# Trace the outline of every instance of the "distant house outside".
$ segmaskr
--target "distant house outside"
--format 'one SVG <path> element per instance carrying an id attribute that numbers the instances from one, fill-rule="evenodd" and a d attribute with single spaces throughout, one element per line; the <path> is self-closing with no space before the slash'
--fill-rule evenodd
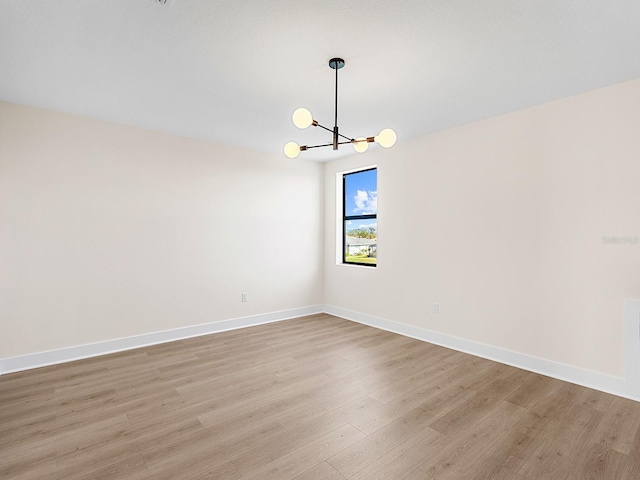
<path id="1" fill-rule="evenodd" d="M 345 236 L 346 248 L 346 252 L 348 256 L 354 256 L 359 254 L 366 253 L 366 257 L 376 257 L 377 249 L 377 239 L 372 239 L 349 236 Z"/>

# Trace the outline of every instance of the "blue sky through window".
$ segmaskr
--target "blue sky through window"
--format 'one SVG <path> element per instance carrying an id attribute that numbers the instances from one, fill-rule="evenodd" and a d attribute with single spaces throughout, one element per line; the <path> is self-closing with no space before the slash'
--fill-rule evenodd
<path id="1" fill-rule="evenodd" d="M 359 215 L 377 214 L 377 169 L 376 169 L 346 175 L 345 180 L 345 216 Z M 351 230 L 372 227 L 377 231 L 377 223 L 376 219 L 366 219 L 364 220 L 347 220 L 345 227 L 347 232 Z"/>

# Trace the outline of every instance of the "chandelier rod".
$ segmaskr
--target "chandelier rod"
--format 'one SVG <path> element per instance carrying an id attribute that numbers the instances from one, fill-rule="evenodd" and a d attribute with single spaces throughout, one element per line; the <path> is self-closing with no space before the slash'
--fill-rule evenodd
<path id="1" fill-rule="evenodd" d="M 338 72 L 339 68 L 336 64 L 335 73 L 335 92 L 334 113 L 334 126 L 336 133 L 338 128 L 337 121 L 338 99 Z"/>

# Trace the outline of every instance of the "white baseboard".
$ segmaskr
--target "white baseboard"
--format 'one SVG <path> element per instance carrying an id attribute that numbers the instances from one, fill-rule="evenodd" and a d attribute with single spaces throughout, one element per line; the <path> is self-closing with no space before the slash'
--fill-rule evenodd
<path id="1" fill-rule="evenodd" d="M 640 401 L 640 392 L 636 390 L 630 390 L 626 379 L 607 375 L 503 349 L 464 339 L 443 334 L 364 314 L 325 304 L 324 311 L 329 314 L 384 330 L 456 350 L 554 378 L 630 399 Z M 640 302 L 636 302 L 637 313 L 640 317 Z M 640 363 L 636 372 L 640 385 Z M 636 319 L 636 334 L 638 328 Z"/>
<path id="2" fill-rule="evenodd" d="M 153 345 L 188 338 L 269 323 L 321 313 L 325 313 L 402 335 L 442 346 L 544 375 L 634 400 L 640 401 L 640 300 L 625 300 L 625 354 L 626 378 L 615 377 L 463 339 L 329 305 L 318 305 L 215 322 L 89 344 L 7 358 L 0 358 L 0 375 Z"/>
<path id="3" fill-rule="evenodd" d="M 322 304 L 307 307 L 256 315 L 163 331 L 83 345 L 7 358 L 0 358 L 0 375 L 25 370 L 102 355 L 204 335 L 280 321 L 324 312 Z"/>
<path id="4" fill-rule="evenodd" d="M 627 392 L 634 397 L 640 397 L 640 300 L 625 300 L 625 373 L 627 381 Z"/>

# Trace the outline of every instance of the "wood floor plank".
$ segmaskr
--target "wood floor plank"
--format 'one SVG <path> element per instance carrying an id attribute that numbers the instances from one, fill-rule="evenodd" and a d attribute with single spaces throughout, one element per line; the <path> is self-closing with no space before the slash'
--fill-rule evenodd
<path id="1" fill-rule="evenodd" d="M 359 387 L 347 390 L 341 390 L 329 396 L 325 396 L 322 400 L 313 400 L 312 404 L 301 407 L 294 407 L 276 416 L 275 418 L 277 422 L 287 429 L 291 431 L 303 424 L 306 424 L 318 418 L 340 409 L 346 405 L 350 404 L 354 398 L 362 397 L 362 393 Z"/>
<path id="2" fill-rule="evenodd" d="M 550 378 L 542 375 L 532 374 L 522 385 L 506 398 L 507 401 L 523 407 L 528 407 L 540 397 L 551 386 Z"/>
<path id="3" fill-rule="evenodd" d="M 0 452 L 0 478 L 16 480 L 19 479 L 38 479 L 57 471 L 56 458 L 56 454 L 54 449 L 49 449 L 43 452 L 26 454 L 19 456 L 13 456 L 6 452 Z"/>
<path id="4" fill-rule="evenodd" d="M 247 480 L 267 480 L 271 479 L 278 480 L 290 480 L 321 463 L 343 449 L 365 437 L 364 433 L 347 424 L 289 453 L 284 455 L 242 477 Z"/>
<path id="5" fill-rule="evenodd" d="M 499 378 L 489 384 L 468 400 L 448 412 L 429 425 L 432 428 L 446 435 L 453 436 L 467 428 L 491 410 L 495 404 L 501 401 L 510 393 L 518 387 L 518 385 Z"/>
<path id="6" fill-rule="evenodd" d="M 57 465 L 46 470 L 39 469 L 35 469 L 25 476 L 11 476 L 5 477 L 14 480 L 30 479 L 47 480 L 60 480 L 64 479 L 75 480 L 103 479 L 108 480 L 130 480 L 136 478 L 141 474 L 146 472 L 146 468 L 140 455 L 134 454 L 125 454 L 109 460 L 103 459 L 98 463 L 69 464 L 62 466 Z"/>
<path id="7" fill-rule="evenodd" d="M 519 471 L 523 476 L 533 476 L 540 480 L 552 480 L 558 478 L 564 478 L 572 472 L 578 459 L 582 456 L 592 443 L 593 434 L 602 419 L 604 412 L 577 404 L 573 404 L 559 422 L 553 422 L 553 429 L 546 429 L 546 433 L 538 435 L 537 438 L 543 440 Z"/>
<path id="8" fill-rule="evenodd" d="M 640 480 L 640 403 L 535 374 L 328 315 L 321 314 L 173 342 L 0 376 L 0 478 L 10 480 L 116 479 L 121 480 L 271 479 L 286 480 L 415 480 L 428 478 L 536 480 L 582 480 L 591 478 Z"/>
<path id="9" fill-rule="evenodd" d="M 339 473 L 326 462 L 322 462 L 317 465 L 309 470 L 298 476 L 293 479 L 295 480 L 345 480 L 345 477 Z"/>
<path id="10" fill-rule="evenodd" d="M 514 478 L 522 466 L 533 453 L 536 446 L 542 442 L 518 431 L 510 431 L 486 451 L 482 458 L 478 460 L 457 479 L 460 480 L 510 480 Z"/>
<path id="11" fill-rule="evenodd" d="M 210 457 L 202 456 L 193 458 L 188 462 L 177 462 L 171 463 L 160 469 L 156 469 L 143 472 L 129 480 L 173 480 L 177 479 L 184 480 L 237 480 L 241 478 L 241 474 L 237 471 L 231 462 L 211 462 Z"/>
<path id="12" fill-rule="evenodd" d="M 630 462 L 631 462 L 640 467 L 640 427 L 637 432 L 630 451 L 629 456 Z"/>
<path id="13" fill-rule="evenodd" d="M 365 437 L 327 460 L 327 463 L 333 467 L 345 477 L 350 477 L 399 445 L 403 443 L 409 438 L 418 434 L 423 429 L 419 424 L 411 421 L 411 419 L 402 419 L 386 426 Z"/>
<path id="14" fill-rule="evenodd" d="M 621 480 L 640 480 L 640 467 L 637 463 L 631 462 L 627 462 L 625 469 L 621 477 Z"/>
<path id="15" fill-rule="evenodd" d="M 374 461 L 354 475 L 349 479 L 354 480 L 385 480 L 393 478 L 402 478 L 406 476 L 414 470 L 416 465 L 427 455 L 434 451 L 439 450 L 447 441 L 446 436 L 425 426 L 420 432 Z"/>
<path id="16" fill-rule="evenodd" d="M 284 431 L 282 427 L 272 420 L 258 424 L 252 425 L 250 429 L 241 431 L 218 432 L 207 429 L 199 430 L 188 436 L 179 436 L 165 440 L 153 445 L 146 445 L 143 449 L 143 457 L 149 471 L 162 471 L 168 468 L 172 468 L 177 465 L 187 465 L 197 459 L 206 458 L 210 465 L 215 466 L 220 465 L 232 460 L 234 452 L 239 449 L 244 452 L 252 449 L 256 445 L 260 445 Z"/>
<path id="17" fill-rule="evenodd" d="M 378 406 L 378 402 L 368 397 L 362 398 L 314 418 L 272 438 L 266 439 L 265 443 L 256 446 L 249 451 L 243 450 L 235 454 L 232 459 L 237 468 L 244 474 L 252 471 L 274 461 L 278 458 L 288 454 L 299 446 L 315 441 L 322 436 L 348 424 L 355 419 Z"/>
<path id="18" fill-rule="evenodd" d="M 445 447 L 434 453 L 420 467 L 426 474 L 425 478 L 434 479 L 458 479 L 491 448 L 493 444 L 506 435 L 519 420 L 526 414 L 526 410 L 522 408 L 507 402 L 500 402 L 489 412 L 466 430 L 459 433 L 448 441 Z"/>
<path id="19" fill-rule="evenodd" d="M 236 430 L 245 428 L 249 428 L 251 424 L 270 420 L 272 416 L 286 411 L 290 408 L 304 408 L 314 402 L 304 394 L 298 394 L 287 396 L 274 396 L 274 401 L 266 402 L 253 408 L 249 408 L 243 412 L 239 410 L 233 414 L 220 415 L 214 411 L 197 417 L 202 425 L 213 430 Z"/>
<path id="20" fill-rule="evenodd" d="M 387 403 L 425 384 L 433 384 L 434 379 L 443 378 L 442 376 L 448 372 L 460 370 L 462 369 L 459 363 L 442 361 L 438 361 L 417 372 L 399 379 L 394 382 L 374 389 L 368 394 L 382 403 Z"/>
<path id="21" fill-rule="evenodd" d="M 592 447 L 583 457 L 583 461 L 579 462 L 577 466 L 564 480 L 609 480 L 622 478 L 628 463 L 628 457 L 623 454 L 599 444 Z"/>
<path id="22" fill-rule="evenodd" d="M 581 393 L 581 405 L 587 407 L 605 412 L 607 411 L 613 400 L 614 400 L 615 396 L 599 391 L 591 389 L 583 389 Z"/>
<path id="23" fill-rule="evenodd" d="M 455 406 L 467 401 L 476 393 L 472 390 L 468 390 L 459 386 L 451 387 L 449 382 L 445 381 L 428 387 L 422 386 L 393 401 L 378 407 L 367 414 L 361 416 L 351 423 L 365 433 L 371 434 L 380 428 L 408 414 L 412 411 L 419 408 L 425 411 L 427 407 L 431 408 L 430 412 L 434 414 L 436 405 L 442 405 L 441 401 L 446 402 L 447 412 Z M 422 419 L 426 417 L 423 412 Z"/>
<path id="24" fill-rule="evenodd" d="M 426 475 L 424 471 L 419 468 L 416 468 L 416 469 L 412 471 L 407 475 L 400 480 L 422 480 L 424 479 Z"/>
<path id="25" fill-rule="evenodd" d="M 637 413 L 637 402 L 618 397 L 613 399 L 603 418 L 595 435 L 594 441 L 603 446 L 627 455 L 631 452 L 631 447 L 640 427 L 640 417 Z"/>
<path id="26" fill-rule="evenodd" d="M 528 408 L 528 414 L 519 422 L 514 427 L 515 430 L 520 431 L 531 437 L 537 438 L 544 434 L 550 428 L 549 425 L 553 424 L 552 429 L 558 428 L 554 425 L 559 424 L 561 418 L 574 403 L 579 396 L 580 388 L 557 380 L 553 380 L 550 388 Z"/>
<path id="27" fill-rule="evenodd" d="M 289 411 L 294 408 L 301 409 L 315 402 L 307 394 L 308 389 L 318 384 L 323 384 L 328 381 L 328 377 L 321 375 L 316 375 L 297 381 L 284 381 L 271 384 L 266 388 L 250 393 L 245 393 L 243 399 L 230 402 L 219 406 L 214 410 L 198 415 L 198 418 L 204 426 L 208 427 L 238 415 L 247 416 L 251 412 L 262 411 L 262 415 L 277 415 Z"/>

